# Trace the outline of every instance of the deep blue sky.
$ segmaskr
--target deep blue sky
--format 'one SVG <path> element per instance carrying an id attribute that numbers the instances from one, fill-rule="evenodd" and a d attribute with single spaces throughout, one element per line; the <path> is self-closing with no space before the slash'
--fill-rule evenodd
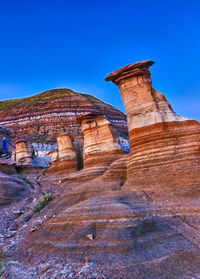
<path id="1" fill-rule="evenodd" d="M 107 74 L 127 64 L 134 63 L 141 60 L 153 60 L 157 63 L 151 67 L 154 88 L 165 94 L 177 113 L 193 118 L 200 119 L 200 0 L 194 0 L 162 0 L 95 0 L 70 0 L 0 0 L 0 99 L 15 98 L 32 95 L 39 92 L 54 88 L 66 87 L 77 91 L 91 94 L 115 106 L 124 111 L 123 105 L 117 86 L 110 82 L 105 82 L 104 79 Z"/>

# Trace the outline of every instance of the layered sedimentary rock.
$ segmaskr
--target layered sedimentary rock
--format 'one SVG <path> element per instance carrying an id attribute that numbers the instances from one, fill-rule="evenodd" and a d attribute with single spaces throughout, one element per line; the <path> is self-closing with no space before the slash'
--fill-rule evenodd
<path id="1" fill-rule="evenodd" d="M 31 146 L 29 142 L 25 141 L 19 141 L 15 142 L 16 149 L 13 153 L 12 159 L 15 161 L 16 161 L 17 165 L 32 165 L 32 163 L 33 151 Z"/>
<path id="2" fill-rule="evenodd" d="M 180 121 L 187 120 L 187 118 L 175 114 L 170 105 L 166 99 L 163 95 L 152 88 L 152 82 L 149 69 L 147 68 L 155 63 L 151 61 L 143 61 L 130 65 L 126 66 L 112 73 L 106 77 L 106 81 L 111 80 L 118 85 L 125 107 L 127 114 L 128 128 L 131 132 L 133 129 L 143 127 L 157 123 L 162 122 Z"/>
<path id="3" fill-rule="evenodd" d="M 149 61 L 144 61 L 126 66 L 112 73 L 106 77 L 107 82 L 109 79 L 118 85 L 126 109 L 129 133 L 130 147 L 131 152 L 129 158 L 127 176 L 128 180 L 127 185 L 135 188 L 139 187 L 144 188 L 151 186 L 181 186 L 183 182 L 189 186 L 197 184 L 199 180 L 200 156 L 200 150 L 199 146 L 200 136 L 200 126 L 199 122 L 185 118 L 174 113 L 170 105 L 162 94 L 153 89 L 149 68 L 155 62 Z"/>
<path id="4" fill-rule="evenodd" d="M 155 91 L 151 85 L 150 73 L 148 69 L 152 62 L 144 61 L 123 68 L 113 73 L 107 77 L 119 85 L 127 111 L 131 149 L 131 154 L 122 154 L 119 137 L 107 118 L 99 114 L 87 114 L 78 117 L 84 135 L 84 168 L 80 171 L 68 173 L 69 164 L 65 166 L 61 173 L 56 166 L 74 156 L 74 151 L 70 138 L 66 135 L 57 138 L 58 150 L 50 151 L 46 156 L 51 156 L 56 170 L 53 174 L 43 170 L 36 170 L 37 175 L 31 176 L 39 181 L 42 192 L 51 191 L 53 198 L 39 213 L 32 214 L 33 208 L 26 207 L 26 214 L 32 218 L 27 220 L 25 226 L 20 225 L 22 220 L 18 219 L 19 228 L 12 240 L 15 245 L 9 248 L 3 263 L 7 277 L 20 278 L 30 278 L 34 277 L 43 278 L 103 278 L 122 279 L 161 278 L 188 279 L 200 277 L 200 228 L 199 201 L 200 195 L 199 180 L 199 123 L 176 115 L 162 94 Z M 4 243 L 11 243 L 4 239 Z M 67 155 L 73 153 L 72 157 Z M 74 148 L 78 147 L 73 143 Z"/>
<path id="5" fill-rule="evenodd" d="M 24 166 L 39 167 L 45 168 L 49 167 L 49 163 L 51 159 L 50 157 L 44 157 L 36 156 L 35 151 L 32 146 L 30 142 L 22 140 L 15 142 L 15 148 L 12 153 L 12 157 L 11 157 L 14 162 L 16 162 L 16 165 L 20 166 Z"/>
<path id="6" fill-rule="evenodd" d="M 93 113 L 77 116 L 77 120 L 81 125 L 84 137 L 83 158 L 83 167 L 87 167 L 99 165 L 108 165 L 115 160 L 120 157 L 123 153 L 119 145 L 119 139 L 111 123 L 101 114 Z"/>
<path id="7" fill-rule="evenodd" d="M 35 144 L 40 143 L 52 145 L 56 144 L 56 135 L 64 133 L 68 134 L 75 141 L 78 136 L 81 141 L 82 137 L 82 132 L 80 127 L 76 120 L 76 115 L 85 114 L 92 112 L 100 112 L 104 113 L 111 123 L 112 123 L 122 142 L 128 139 L 127 130 L 126 116 L 121 112 L 115 108 L 90 95 L 78 93 L 68 89 L 53 89 L 30 97 L 4 101 L 0 101 L 0 124 L 3 125 L 12 132 L 11 137 L 12 141 L 21 140 L 21 136 L 23 135 L 23 139 Z M 36 148 L 39 153 L 43 152 L 43 147 L 36 146 Z"/>
<path id="8" fill-rule="evenodd" d="M 24 195 L 27 189 L 27 188 L 23 180 L 19 177 L 18 176 L 15 167 L 15 163 L 10 159 L 0 158 L 0 207 L 3 206 L 11 204 L 12 202 L 20 200 Z"/>
<path id="9" fill-rule="evenodd" d="M 69 135 L 65 134 L 61 134 L 63 135 L 57 135 L 57 141 L 58 149 L 53 151 L 51 155 L 51 162 L 50 167 L 48 171 L 49 172 L 61 171 L 65 171 L 67 173 L 72 172 L 77 170 L 77 155 L 75 150 L 71 139 Z"/>
<path id="10" fill-rule="evenodd" d="M 117 175 L 112 177 L 112 181 L 115 188 L 106 182 L 102 177 L 109 176 L 105 175 L 85 183 L 76 182 L 63 185 L 65 192 L 56 200 L 52 202 L 51 206 L 56 214 L 40 226 L 34 234 L 28 234 L 26 241 L 28 245 L 24 249 L 27 253 L 27 257 L 33 258 L 36 251 L 39 258 L 46 262 L 49 257 L 64 262 L 67 257 L 69 263 L 73 263 L 77 278 L 84 278 L 85 273 L 92 278 L 89 269 L 97 271 L 98 277 L 104 274 L 109 278 L 133 278 L 133 273 L 135 278 L 190 278 L 191 273 L 197 279 L 200 272 L 199 228 L 199 193 L 192 197 L 188 195 L 174 199 L 175 188 L 169 193 L 162 193 L 163 204 L 159 203 L 161 198 L 154 202 L 154 197 L 149 198 L 145 191 L 118 191 L 117 184 Z M 83 263 L 84 261 L 94 263 L 88 268 Z M 113 167 L 116 161 L 109 167 L 108 173 Z M 160 192 L 160 188 L 156 187 L 156 194 Z M 78 274 L 79 266 L 84 267 Z"/>
<path id="11" fill-rule="evenodd" d="M 7 205 L 22 198 L 23 195 L 26 188 L 22 180 L 18 178 L 17 179 L 16 172 L 13 166 L 7 164 L 4 166 L 3 167 L 0 161 L 0 206 Z M 8 167 L 10 167 L 9 171 L 9 175 L 8 172 Z M 6 166 L 6 171 L 5 169 Z"/>
<path id="12" fill-rule="evenodd" d="M 15 166 L 15 162 L 13 160 L 4 158 L 0 158 L 0 171 L 6 174 L 11 175 L 16 174 Z"/>

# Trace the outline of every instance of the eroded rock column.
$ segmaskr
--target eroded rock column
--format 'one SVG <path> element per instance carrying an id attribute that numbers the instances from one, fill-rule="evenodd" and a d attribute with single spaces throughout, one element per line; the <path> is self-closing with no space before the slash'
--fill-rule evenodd
<path id="1" fill-rule="evenodd" d="M 84 167 L 87 167 L 99 165 L 106 166 L 121 156 L 123 153 L 118 144 L 118 138 L 112 125 L 103 115 L 95 113 L 90 113 L 88 114 L 77 116 L 77 120 L 81 125 L 84 137 L 83 159 L 83 163 Z"/>
<path id="2" fill-rule="evenodd" d="M 13 160 L 15 158 L 17 166 L 18 165 L 32 165 L 32 156 L 33 150 L 30 143 L 26 141 L 16 141 L 15 144 L 16 148 L 14 156 Z"/>
<path id="3" fill-rule="evenodd" d="M 129 132 L 134 129 L 151 125 L 157 123 L 161 122 L 178 121 L 186 120 L 186 118 L 175 114 L 170 105 L 166 99 L 163 95 L 152 88 L 152 81 L 150 75 L 149 67 L 155 63 L 152 61 L 143 61 L 137 63 L 126 66 L 114 72 L 107 76 L 105 80 L 108 81 L 110 80 L 119 86 L 119 88 L 125 107 L 127 114 Z"/>
<path id="4" fill-rule="evenodd" d="M 118 86 L 124 103 L 127 115 L 130 145 L 130 153 L 128 162 L 127 175 L 129 183 L 129 187 L 146 187 L 158 185 L 161 186 L 179 186 L 186 180 L 189 186 L 199 178 L 199 154 L 200 126 L 198 122 L 194 120 L 190 120 L 175 113 L 166 99 L 163 95 L 152 88 L 152 81 L 150 75 L 149 67 L 155 63 L 151 61 L 144 61 L 126 66 L 108 75 L 105 80 L 108 81 L 110 80 Z"/>
<path id="5" fill-rule="evenodd" d="M 72 172 L 76 170 L 77 170 L 77 160 L 76 153 L 74 149 L 72 141 L 69 135 L 65 134 L 61 134 L 56 136 L 57 140 L 58 148 L 58 150 L 53 152 L 52 155 L 52 161 L 50 167 L 48 171 L 61 171 Z"/>

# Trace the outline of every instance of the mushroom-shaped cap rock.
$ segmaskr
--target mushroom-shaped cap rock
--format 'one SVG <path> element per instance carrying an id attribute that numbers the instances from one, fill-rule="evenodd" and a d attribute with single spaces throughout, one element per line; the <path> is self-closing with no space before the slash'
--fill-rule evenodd
<path id="1" fill-rule="evenodd" d="M 136 63 L 125 66 L 113 72 L 106 76 L 105 80 L 107 81 L 111 81 L 110 80 L 114 83 L 118 85 L 121 80 L 124 79 L 134 76 L 143 75 L 145 74 L 150 75 L 150 73 L 148 69 L 150 66 L 154 64 L 154 62 L 152 61 L 148 61 L 144 60 Z"/>
<path id="2" fill-rule="evenodd" d="M 24 139 L 25 140 L 20 139 L 14 142 L 15 145 L 19 143 L 28 143 L 28 141 Z"/>
<path id="3" fill-rule="evenodd" d="M 90 112 L 92 113 L 82 114 L 78 115 L 76 118 L 77 121 L 80 125 L 82 122 L 82 121 L 87 119 L 89 120 L 93 120 L 97 118 L 98 117 L 103 117 L 103 114 L 98 112 Z"/>

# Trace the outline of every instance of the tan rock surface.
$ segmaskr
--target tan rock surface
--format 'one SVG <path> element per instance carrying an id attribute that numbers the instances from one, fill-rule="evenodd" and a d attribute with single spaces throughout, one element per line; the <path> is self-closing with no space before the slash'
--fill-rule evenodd
<path id="1" fill-rule="evenodd" d="M 63 135 L 57 135 L 56 138 L 57 138 L 58 150 L 55 150 L 52 154 L 52 160 L 48 172 L 52 172 L 65 171 L 65 173 L 68 173 L 73 172 L 77 170 L 77 156 L 75 151 L 73 145 L 72 141 L 69 135 L 65 134 L 61 134 Z"/>
<path id="2" fill-rule="evenodd" d="M 31 146 L 29 142 L 25 141 L 18 141 L 14 143 L 16 144 L 15 145 L 16 149 L 14 152 L 13 158 L 19 166 L 20 165 L 32 165 L 32 161 L 33 151 Z"/>
<path id="3" fill-rule="evenodd" d="M 61 177 L 59 170 L 51 174 L 38 172 L 37 179 L 43 192 L 49 189 L 53 196 L 53 200 L 37 213 L 26 223 L 27 227 L 18 232 L 12 240 L 16 241 L 12 247 L 9 241 L 5 242 L 10 248 L 3 263 L 6 267 L 5 275 L 14 275 L 18 279 L 23 273 L 23 278 L 31 278 L 35 276 L 39 278 L 55 278 L 64 277 L 81 279 L 86 278 L 137 279 L 145 278 L 194 279 L 200 278 L 200 176 L 200 152 L 199 123 L 193 120 L 189 120 L 176 115 L 163 95 L 155 91 L 151 85 L 150 73 L 148 69 L 154 62 L 145 61 L 124 67 L 108 76 L 107 80 L 113 80 L 119 86 L 127 111 L 130 142 L 130 154 L 123 154 L 119 148 L 117 138 L 108 120 L 101 115 L 87 114 L 78 118 L 82 127 L 84 138 L 84 168 L 78 172 L 67 173 L 66 167 Z M 71 149 L 65 148 L 65 143 L 70 141 L 62 138 L 55 153 L 55 162 L 59 162 L 59 147 L 64 161 L 67 150 Z M 35 228 L 34 232 L 30 233 L 31 228 Z M 31 174 L 33 169 L 29 166 L 29 170 Z"/>
<path id="4" fill-rule="evenodd" d="M 182 183 L 195 186 L 200 179 L 199 175 L 200 161 L 200 152 L 199 148 L 200 136 L 200 126 L 199 122 L 190 120 L 184 117 L 175 114 L 170 105 L 162 94 L 152 88 L 152 83 L 148 69 L 153 63 L 150 61 L 144 61 L 130 65 L 112 73 L 106 77 L 106 80 L 111 80 L 119 85 L 119 89 L 122 96 L 127 114 L 130 144 L 130 154 L 127 167 L 127 188 L 135 188 L 139 187 L 140 189 L 157 186 L 162 187 L 171 185 L 171 187 L 182 187 Z M 139 70 L 144 69 L 144 72 L 135 74 L 131 70 Z"/>
<path id="5" fill-rule="evenodd" d="M 83 157 L 83 166 L 86 167 L 98 165 L 108 165 L 119 157 L 123 153 L 119 145 L 119 140 L 111 123 L 101 114 L 96 114 L 92 113 L 85 115 L 81 115 L 77 117 L 77 120 L 80 124 L 82 128 L 84 138 Z"/>
<path id="6" fill-rule="evenodd" d="M 58 214 L 44 223 L 33 235 L 28 235 L 27 243 L 35 243 L 34 250 L 30 248 L 30 244 L 25 248 L 29 250 L 29 256 L 34 255 L 35 250 L 43 253 L 37 252 L 40 258 L 46 254 L 70 259 L 78 262 L 75 266 L 76 271 L 84 258 L 96 263 L 96 267 L 99 277 L 103 271 L 111 278 L 127 278 L 131 279 L 133 275 L 138 279 L 144 276 L 151 278 L 183 278 L 187 274 L 189 279 L 190 274 L 197 277 L 200 274 L 199 263 L 200 254 L 198 237 L 200 225 L 193 229 L 194 219 L 197 225 L 200 221 L 197 211 L 199 207 L 197 199 L 191 199 L 187 203 L 187 198 L 181 199 L 181 206 L 176 200 L 170 201 L 173 190 L 169 193 L 165 193 L 165 202 L 160 203 L 161 199 L 155 200 L 151 198 L 143 191 L 118 191 L 114 191 L 105 182 L 103 185 L 100 178 L 85 184 L 69 184 L 68 188 L 62 198 L 56 201 L 51 205 Z M 93 235 L 93 241 L 88 239 L 86 235 Z M 82 278 L 80 273 L 76 278 Z M 187 224 L 189 220 L 192 224 Z"/>

